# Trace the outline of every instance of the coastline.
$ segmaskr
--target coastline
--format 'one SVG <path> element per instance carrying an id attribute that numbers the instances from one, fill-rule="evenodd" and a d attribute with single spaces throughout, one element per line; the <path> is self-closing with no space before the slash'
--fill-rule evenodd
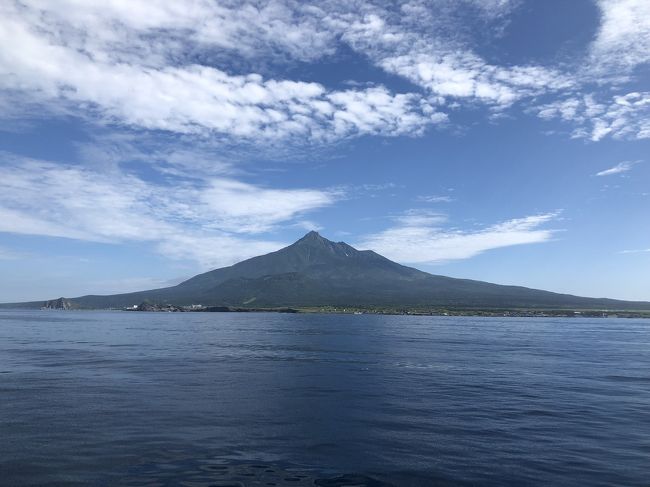
<path id="1" fill-rule="evenodd" d="M 650 319 L 650 311 L 640 310 L 573 309 L 508 308 L 448 308 L 402 307 L 375 307 L 333 306 L 287 307 L 248 307 L 226 306 L 179 306 L 164 304 L 143 303 L 137 306 L 125 308 L 102 308 L 54 307 L 43 306 L 39 307 L 4 307 L 0 308 L 6 310 L 32 310 L 36 309 L 58 311 L 106 311 L 129 312 L 152 312 L 156 313 L 167 312 L 196 313 L 274 313 L 297 314 L 329 314 L 366 315 L 434 316 L 449 317 L 465 316 L 470 317 L 490 317 L 513 318 L 523 317 L 532 318 L 621 318 Z"/>

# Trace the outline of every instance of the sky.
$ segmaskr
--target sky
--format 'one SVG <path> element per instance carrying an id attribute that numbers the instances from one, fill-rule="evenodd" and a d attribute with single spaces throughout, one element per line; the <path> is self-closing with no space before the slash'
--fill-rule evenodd
<path id="1" fill-rule="evenodd" d="M 132 291 L 172 285 L 196 274 L 287 246 L 309 230 L 432 273 L 597 297 L 650 300 L 650 2 L 644 0 L 416 0 L 399 2 L 342 0 L 297 1 L 129 0 L 7 0 L 0 3 L 0 303 Z"/>

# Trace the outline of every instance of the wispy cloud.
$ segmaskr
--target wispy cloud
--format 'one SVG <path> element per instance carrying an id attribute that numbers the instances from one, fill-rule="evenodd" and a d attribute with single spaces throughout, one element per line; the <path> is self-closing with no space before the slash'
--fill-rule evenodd
<path id="1" fill-rule="evenodd" d="M 616 139 L 650 139 L 650 92 L 625 90 L 624 83 L 633 81 L 637 69 L 650 63 L 650 2 L 643 0 L 596 0 L 601 13 L 600 25 L 581 69 L 575 70 L 575 86 L 568 96 L 561 97 L 537 108 L 538 116 L 546 120 L 557 119 L 571 123 L 574 127 L 571 135 L 575 138 L 585 138 L 596 142 L 608 137 Z"/>
<path id="2" fill-rule="evenodd" d="M 290 221 L 299 215 L 311 210 L 328 206 L 334 203 L 338 193 L 309 189 L 269 189 L 233 180 L 221 179 L 215 179 L 208 186 L 201 189 L 198 195 L 198 201 L 201 214 L 196 215 L 196 205 L 189 204 L 185 209 L 185 215 L 193 218 L 197 217 L 204 222 L 204 226 L 235 233 L 259 233 L 268 231 L 279 223 Z M 206 215 L 212 215 L 212 223 L 205 224 Z"/>
<path id="3" fill-rule="evenodd" d="M 449 34 L 449 26 L 441 24 L 440 18 L 446 18 L 439 2 L 416 1 L 403 5 L 398 15 L 377 7 L 347 24 L 341 38 L 354 49 L 369 57 L 378 66 L 386 71 L 403 77 L 438 97 L 439 103 L 444 103 L 447 98 L 482 103 L 498 108 L 506 108 L 520 99 L 568 88 L 574 85 L 573 79 L 557 70 L 541 66 L 501 66 L 490 64 L 473 51 L 469 46 Z M 481 13 L 500 10 L 505 7 L 486 7 Z M 505 6 L 509 10 L 511 2 L 501 2 Z"/>
<path id="4" fill-rule="evenodd" d="M 75 144 L 79 158 L 87 168 L 106 171 L 114 170 L 119 171 L 127 165 L 152 168 L 165 177 L 175 177 L 185 180 L 201 180 L 212 177 L 232 177 L 243 173 L 241 161 L 233 152 L 222 146 L 217 151 L 210 140 L 201 140 L 178 137 L 171 138 L 150 136 L 144 132 L 135 133 L 114 130 L 109 133 L 98 131 L 89 140 Z"/>
<path id="5" fill-rule="evenodd" d="M 600 27 L 590 49 L 591 67 L 595 69 L 601 74 L 606 73 L 610 75 L 619 76 L 633 69 L 639 65 L 650 62 L 650 3 L 646 0 L 596 0 L 602 15 Z"/>
<path id="6" fill-rule="evenodd" d="M 398 262 L 421 264 L 432 264 L 455 260 L 467 259 L 492 249 L 518 245 L 546 242 L 552 239 L 556 230 L 541 228 L 542 226 L 557 219 L 559 213 L 553 212 L 514 219 L 491 225 L 476 231 L 450 229 L 442 227 L 443 219 L 431 221 L 406 218 L 398 222 L 396 226 L 375 234 L 369 235 L 362 239 L 359 245 L 362 248 L 372 249 Z"/>
<path id="7" fill-rule="evenodd" d="M 93 294 L 98 293 L 105 294 L 122 293 L 140 291 L 144 289 L 153 289 L 172 286 L 181 283 L 186 278 L 168 279 L 164 279 L 148 277 L 127 277 L 129 278 L 98 280 L 88 281 L 86 288 L 83 292 Z"/>
<path id="8" fill-rule="evenodd" d="M 640 249 L 628 250 L 624 250 L 617 253 L 624 254 L 631 254 L 646 253 L 650 253 L 650 248 L 646 248 L 648 249 Z"/>
<path id="9" fill-rule="evenodd" d="M 319 83 L 267 78 L 255 72 L 236 76 L 216 67 L 188 62 L 172 62 L 175 46 L 155 35 L 158 29 L 182 29 L 188 26 L 180 20 L 190 20 L 171 4 L 162 2 L 151 5 L 135 2 L 135 16 L 114 5 L 74 8 L 72 17 L 55 15 L 61 8 L 47 8 L 45 4 L 18 6 L 10 3 L 3 9 L 4 17 L 0 38 L 0 71 L 3 88 L 11 90 L 29 90 L 39 99 L 67 102 L 109 121 L 140 128 L 171 131 L 186 134 L 215 134 L 244 139 L 270 141 L 292 137 L 320 142 L 367 134 L 391 135 L 420 134 L 430 125 L 444 122 L 447 118 L 419 95 L 406 93 L 392 93 L 384 87 L 376 86 L 363 89 L 329 90 Z M 122 31 L 128 32 L 127 39 L 139 39 L 144 55 L 134 48 L 119 44 Z M 209 8 L 210 3 L 198 2 L 194 14 L 220 15 Z M 199 38 L 203 42 L 218 42 L 203 31 Z M 119 32 L 102 14 L 119 21 Z M 239 42 L 234 33 L 226 29 L 233 37 L 221 42 Z M 287 33 L 279 30 L 272 35 L 286 38 Z M 8 45 L 21 45 L 20 51 L 9 49 Z M 100 39 L 95 42 L 86 40 L 95 36 Z M 233 11 L 225 8 L 224 13 L 234 15 Z M 250 18 L 260 21 L 250 10 Z"/>
<path id="10" fill-rule="evenodd" d="M 401 214 L 391 217 L 393 221 L 397 222 L 400 227 L 415 227 L 432 226 L 444 223 L 448 220 L 448 216 L 443 213 L 426 209 L 409 209 Z"/>
<path id="11" fill-rule="evenodd" d="M 62 165 L 46 161 L 17 158 L 4 154 L 0 172 L 0 231 L 15 233 L 59 237 L 107 243 L 149 242 L 159 251 L 168 257 L 197 260 L 205 266 L 224 265 L 281 247 L 282 243 L 248 236 L 267 232 L 279 225 L 292 225 L 302 221 L 305 213 L 334 204 L 341 193 L 314 189 L 271 189 L 232 179 L 212 178 L 200 185 L 158 183 L 148 182 L 130 173 L 94 171 L 77 165 Z"/>
<path id="12" fill-rule="evenodd" d="M 606 176 L 619 174 L 624 173 L 629 171 L 637 164 L 642 161 L 625 161 L 620 163 L 619 163 L 612 167 L 608 169 L 600 171 L 601 172 L 596 173 L 596 176 Z"/>
<path id="13" fill-rule="evenodd" d="M 15 260 L 26 257 L 22 253 L 2 247 L 0 247 L 0 260 Z"/>
<path id="14" fill-rule="evenodd" d="M 537 112 L 539 117 L 546 120 L 557 119 L 573 123 L 577 126 L 572 133 L 574 138 L 587 138 L 593 141 L 598 141 L 606 137 L 611 137 L 617 139 L 650 139 L 650 92 L 632 92 L 625 95 L 615 96 L 608 100 L 598 100 L 595 94 L 583 95 L 555 101 L 538 107 Z"/>
<path id="15" fill-rule="evenodd" d="M 416 198 L 417 201 L 427 203 L 450 203 L 456 200 L 450 196 L 446 195 L 423 195 Z"/>
<path id="16" fill-rule="evenodd" d="M 36 104 L 130 127 L 269 144 L 290 139 L 300 143 L 327 143 L 361 135 L 420 135 L 432 126 L 442 124 L 456 107 L 488 106 L 493 116 L 522 101 L 532 107 L 541 95 L 552 99 L 537 111 L 544 118 L 559 118 L 577 125 L 573 135 L 598 141 L 605 137 L 649 138 L 647 94 L 633 92 L 596 103 L 578 94 L 587 87 L 630 78 L 633 68 L 650 62 L 650 4 L 645 0 L 597 0 L 602 16 L 599 30 L 580 66 L 522 65 L 499 64 L 480 56 L 475 31 L 498 33 L 521 2 L 517 0 L 413 0 L 403 3 L 275 0 L 268 2 L 248 2 L 196 0 L 186 7 L 171 1 L 89 2 L 62 0 L 56 4 L 35 0 L 9 1 L 0 6 L 3 24 L 0 34 L 0 86 L 4 91 L 4 101 L 28 94 L 28 100 L 20 105 Z M 272 67 L 298 61 L 311 62 L 336 54 L 344 45 L 380 69 L 410 81 L 415 86 L 409 93 L 395 93 L 387 88 L 352 79 L 351 89 L 334 89 L 321 83 L 283 78 Z"/>

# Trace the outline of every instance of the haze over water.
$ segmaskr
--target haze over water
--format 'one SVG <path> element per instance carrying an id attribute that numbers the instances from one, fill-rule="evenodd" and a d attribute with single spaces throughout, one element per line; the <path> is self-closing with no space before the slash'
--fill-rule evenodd
<path id="1" fill-rule="evenodd" d="M 224 471 L 246 476 L 250 465 L 264 464 L 268 471 L 299 475 L 286 483 L 302 486 L 305 478 L 330 478 L 345 474 L 363 475 L 395 485 L 647 485 L 650 474 L 650 324 L 647 320 L 483 318 L 277 314 L 257 313 L 155 313 L 2 311 L 0 315 L 0 473 L 4 485 L 183 485 L 225 485 Z"/>

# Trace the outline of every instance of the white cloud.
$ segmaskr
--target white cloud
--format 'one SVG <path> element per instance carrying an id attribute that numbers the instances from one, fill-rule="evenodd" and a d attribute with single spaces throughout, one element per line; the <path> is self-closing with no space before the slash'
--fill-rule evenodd
<path id="1" fill-rule="evenodd" d="M 331 205 L 335 199 L 335 194 L 316 190 L 309 190 L 303 189 L 289 190 L 262 188 L 234 180 L 218 179 L 213 181 L 205 188 L 200 191 L 200 202 L 214 217 L 214 223 L 210 225 L 218 229 L 236 233 L 258 233 L 270 230 L 276 224 L 291 220 L 297 215 L 313 209 Z"/>
<path id="2" fill-rule="evenodd" d="M 400 262 L 418 264 L 430 264 L 470 258 L 489 250 L 509 246 L 545 242 L 552 238 L 554 230 L 539 228 L 544 224 L 553 221 L 559 213 L 547 213 L 506 221 L 475 231 L 450 230 L 443 228 L 434 221 L 429 222 L 405 219 L 396 226 L 364 238 L 359 245 L 362 248 L 372 249 L 389 258 Z"/>
<path id="3" fill-rule="evenodd" d="M 407 54 L 387 57 L 380 61 L 380 66 L 388 71 L 400 75 L 440 96 L 455 98 L 466 98 L 504 108 L 523 98 L 572 87 L 572 80 L 556 71 L 537 66 L 517 66 L 508 68 L 491 65 L 472 53 L 441 52 L 437 53 L 411 51 Z"/>
<path id="4" fill-rule="evenodd" d="M 564 121 L 573 122 L 577 127 L 573 132 L 573 137 L 580 138 L 587 138 L 593 141 L 598 141 L 606 137 L 611 137 L 617 139 L 645 139 L 650 138 L 650 92 L 632 92 L 624 95 L 617 95 L 606 101 L 598 101 L 596 94 L 589 94 L 556 101 L 538 107 L 537 112 L 539 117 L 546 120 L 558 118 Z"/>
<path id="5" fill-rule="evenodd" d="M 425 209 L 410 209 L 397 216 L 391 218 L 398 223 L 402 227 L 417 227 L 437 225 L 446 222 L 448 218 L 447 215 L 442 213 Z"/>
<path id="6" fill-rule="evenodd" d="M 268 57 L 282 53 L 294 59 L 307 60 L 333 53 L 334 33 L 324 29 L 319 21 L 323 14 L 318 7 L 291 0 L 272 0 L 264 2 L 231 0 L 216 2 L 209 0 L 191 0 L 182 4 L 167 0 L 145 0 L 90 2 L 74 0 L 60 0 L 55 4 L 41 0 L 23 0 L 12 9 L 8 3 L 5 10 L 17 12 L 33 24 L 37 24 L 58 40 L 64 40 L 78 50 L 101 53 L 104 59 L 141 62 L 144 57 L 149 65 L 165 63 L 172 59 L 178 59 L 188 45 L 218 51 L 233 51 L 240 57 Z"/>
<path id="7" fill-rule="evenodd" d="M 396 9 L 380 4 L 365 4 L 363 9 L 352 10 L 345 15 L 336 16 L 328 23 L 341 31 L 341 39 L 353 49 L 367 57 L 386 72 L 398 75 L 425 89 L 433 100 L 443 104 L 448 99 L 469 103 L 483 103 L 495 108 L 504 108 L 523 98 L 567 88 L 573 85 L 572 78 L 557 70 L 538 65 L 502 66 L 490 63 L 476 53 L 476 26 L 480 24 L 480 31 L 496 33 L 501 29 L 508 14 L 516 8 L 520 1 L 502 0 L 412 0 L 400 3 Z"/>
<path id="8" fill-rule="evenodd" d="M 300 143 L 325 143 L 361 135 L 417 135 L 448 118 L 440 109 L 483 105 L 498 113 L 518 102 L 584 89 L 585 85 L 628 76 L 626 67 L 642 65 L 650 59 L 650 3 L 645 0 L 597 0 L 602 14 L 600 28 L 583 63 L 585 68 L 528 64 L 501 66 L 478 55 L 478 30 L 498 35 L 520 0 L 413 0 L 397 3 L 326 0 L 318 2 L 275 0 L 264 2 L 194 0 L 183 4 L 164 0 L 107 1 L 103 2 L 24 0 L 4 2 L 0 8 L 0 87 L 4 88 L 5 101 L 0 95 L 0 107 L 17 93 L 30 93 L 31 101 L 133 127 L 260 143 L 281 145 L 289 138 Z M 393 93 L 384 87 L 358 83 L 356 89 L 334 90 L 319 83 L 281 79 L 271 67 L 296 61 L 314 62 L 337 53 L 343 43 L 386 72 L 402 77 L 420 87 L 411 93 Z M 540 116 L 562 118 L 578 125 L 573 135 L 599 140 L 607 136 L 623 138 L 648 138 L 647 108 L 630 93 L 611 102 L 599 102 L 602 113 L 592 116 L 584 114 L 586 101 L 577 95 L 542 106 Z M 618 99 L 629 105 L 620 109 Z"/>
<path id="9" fill-rule="evenodd" d="M 608 169 L 596 173 L 596 176 L 605 176 L 619 174 L 626 172 L 632 169 L 634 165 L 639 163 L 642 161 L 625 161 L 620 163 L 619 163 L 612 167 Z"/>
<path id="10" fill-rule="evenodd" d="M 628 70 L 650 61 L 650 3 L 646 0 L 597 0 L 602 15 L 600 28 L 591 46 L 591 63 L 596 70 L 614 75 L 620 75 L 620 69 Z"/>
<path id="11" fill-rule="evenodd" d="M 243 139 L 274 140 L 294 137 L 304 140 L 327 141 L 363 134 L 397 135 L 422 133 L 429 125 L 445 121 L 445 116 L 415 94 L 393 94 L 383 87 L 372 87 L 360 90 L 330 91 L 319 83 L 270 79 L 257 74 L 234 75 L 213 66 L 167 59 L 173 55 L 167 43 L 158 44 L 157 28 L 188 28 L 189 22 L 199 22 L 202 14 L 220 15 L 208 9 L 211 3 L 199 2 L 187 10 L 198 17 L 187 20 L 172 3 L 156 2 L 152 5 L 136 2 L 133 12 L 129 2 L 128 12 L 120 1 L 71 9 L 72 16 L 57 16 L 55 11 L 67 11 L 43 2 L 33 2 L 32 7 L 5 7 L 3 23 L 0 33 L 0 74 L 4 88 L 10 90 L 28 90 L 42 100 L 62 100 L 73 104 L 81 110 L 89 110 L 109 121 L 147 129 L 157 129 L 190 134 L 219 134 Z M 127 52 L 132 56 L 122 55 L 118 45 L 122 31 L 114 32 L 110 19 L 117 19 L 119 27 L 141 41 L 162 50 L 160 56 L 145 49 L 143 56 L 131 46 Z M 283 24 L 278 26 L 273 38 L 286 38 L 291 32 L 279 32 Z M 145 37 L 142 30 L 152 33 L 153 39 Z M 237 43 L 238 30 L 229 41 Z M 250 13 L 262 26 L 262 20 Z M 291 42 L 299 44 L 299 36 Z M 97 35 L 99 40 L 87 41 Z M 53 16 L 56 22 L 46 22 Z"/>
<path id="12" fill-rule="evenodd" d="M 449 203 L 455 201 L 454 198 L 447 195 L 422 195 L 417 198 L 417 201 L 428 203 Z"/>
<path id="13" fill-rule="evenodd" d="M 650 63 L 650 3 L 646 0 L 595 0 L 601 12 L 600 25 L 595 37 L 588 49 L 588 53 L 581 67 L 576 69 L 575 84 L 573 92 L 569 97 L 555 100 L 538 108 L 538 115 L 544 119 L 559 119 L 574 124 L 573 137 L 599 141 L 608 137 L 631 140 L 650 138 L 650 92 L 630 91 L 626 94 L 606 95 L 607 90 L 621 92 L 623 84 L 634 80 L 634 70 Z M 598 91 L 590 93 L 585 92 L 589 89 Z"/>
<path id="14" fill-rule="evenodd" d="M 216 268 L 234 264 L 245 259 L 275 251 L 287 245 L 286 243 L 276 241 L 245 239 L 230 235 L 214 235 L 192 232 L 185 233 L 177 232 L 161 240 L 157 245 L 157 250 L 162 254 L 170 258 L 182 260 L 190 258 L 196 260 L 206 269 Z"/>
<path id="15" fill-rule="evenodd" d="M 625 250 L 618 252 L 621 254 L 631 254 L 646 253 L 650 253 L 650 248 L 646 249 L 641 249 L 629 250 Z"/>
<path id="16" fill-rule="evenodd" d="M 4 18 L 0 33 L 0 74 L 5 90 L 27 91 L 44 102 L 54 100 L 71 102 L 74 109 L 93 112 L 109 121 L 145 128 L 195 134 L 220 134 L 239 138 L 276 140 L 288 137 L 324 142 L 362 134 L 397 135 L 422 133 L 428 126 L 446 121 L 446 115 L 433 108 L 447 97 L 485 103 L 502 109 L 523 98 L 569 87 L 572 79 L 555 70 L 539 66 L 492 66 L 452 36 L 462 23 L 456 16 L 459 6 L 446 0 L 411 1 L 394 8 L 368 3 L 329 1 L 315 3 L 275 0 L 265 3 L 195 1 L 183 6 L 163 0 L 123 2 L 116 0 L 96 2 L 26 0 L 22 2 L 7 2 L 0 11 Z M 239 67 L 283 58 L 311 61 L 335 53 L 342 41 L 388 72 L 402 76 L 430 92 L 431 102 L 418 93 L 394 94 L 381 87 L 339 91 L 329 90 L 319 83 L 272 79 L 253 72 L 236 75 L 217 67 L 235 56 Z M 502 18 L 519 2 L 500 0 L 483 1 L 465 0 L 461 9 L 469 9 L 489 23 Z"/>
<path id="17" fill-rule="evenodd" d="M 241 234 L 255 234 L 271 230 L 278 225 L 294 225 L 307 212 L 333 204 L 339 195 L 333 192 L 311 189 L 270 189 L 230 179 L 212 177 L 204 185 L 170 184 L 147 182 L 129 173 L 94 171 L 78 166 L 56 164 L 44 161 L 13 158 L 5 153 L 0 170 L 0 232 L 50 236 L 109 243 L 136 242 L 149 242 L 165 255 L 173 258 L 196 259 L 205 266 L 226 265 L 242 259 L 280 248 L 283 244 L 273 241 L 243 238 Z"/>
<path id="18" fill-rule="evenodd" d="M 375 64 L 388 72 L 402 76 L 440 98 L 440 103 L 446 98 L 485 103 L 496 108 L 504 108 L 523 98 L 573 87 L 574 82 L 571 77 L 557 70 L 535 65 L 513 66 L 501 66 L 490 64 L 478 55 L 465 43 L 452 34 L 458 31 L 457 20 L 452 22 L 452 26 L 445 25 L 450 20 L 444 20 L 445 2 L 409 2 L 401 7 L 403 15 L 395 16 L 387 9 L 375 8 L 361 16 L 346 18 L 347 23 L 342 28 L 342 39 L 354 49 L 369 57 Z M 513 2 L 487 2 L 481 12 L 494 12 L 495 18 L 510 10 Z"/>

